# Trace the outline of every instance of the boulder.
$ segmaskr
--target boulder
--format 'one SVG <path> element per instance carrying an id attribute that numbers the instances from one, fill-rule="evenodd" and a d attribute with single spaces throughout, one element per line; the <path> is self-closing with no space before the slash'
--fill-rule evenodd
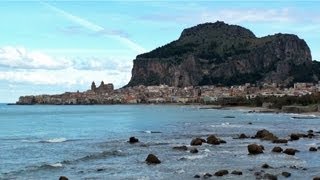
<path id="1" fill-rule="evenodd" d="M 266 163 L 261 166 L 261 167 L 265 169 L 272 168 L 271 166 Z"/>
<path id="2" fill-rule="evenodd" d="M 200 178 L 200 174 L 199 176 L 198 174 L 193 177 L 195 178 Z"/>
<path id="3" fill-rule="evenodd" d="M 161 162 L 158 158 L 158 157 L 153 154 L 149 154 L 146 159 L 145 161 L 149 164 L 160 164 Z"/>
<path id="4" fill-rule="evenodd" d="M 67 180 L 69 179 L 65 176 L 60 176 L 59 180 Z"/>
<path id="5" fill-rule="evenodd" d="M 281 147 L 277 146 L 273 148 L 272 151 L 272 152 L 281 153 L 283 150 Z"/>
<path id="6" fill-rule="evenodd" d="M 219 139 L 219 142 L 222 144 L 228 143 L 224 140 L 220 139 Z"/>
<path id="7" fill-rule="evenodd" d="M 313 180 L 320 180 L 320 177 L 314 177 Z"/>
<path id="8" fill-rule="evenodd" d="M 288 140 L 284 139 L 277 139 L 272 141 L 274 142 L 272 143 L 279 143 L 277 144 L 284 143 L 288 143 Z"/>
<path id="9" fill-rule="evenodd" d="M 298 150 L 292 148 L 288 148 L 286 149 L 282 152 L 288 155 L 295 155 L 296 152 L 298 152 Z"/>
<path id="10" fill-rule="evenodd" d="M 175 150 L 186 151 L 188 150 L 187 146 L 177 146 L 172 148 Z"/>
<path id="11" fill-rule="evenodd" d="M 310 146 L 309 151 L 314 151 L 312 152 L 317 151 L 317 148 L 315 147 L 311 147 Z"/>
<path id="12" fill-rule="evenodd" d="M 262 130 L 257 131 L 256 136 L 255 134 L 255 138 L 257 138 L 263 140 L 268 140 L 272 141 L 277 139 L 279 138 L 272 133 L 265 129 L 264 129 Z"/>
<path id="13" fill-rule="evenodd" d="M 212 177 L 212 174 L 208 173 L 207 173 L 205 174 L 204 174 L 203 178 L 206 178 L 204 179 Z"/>
<path id="14" fill-rule="evenodd" d="M 218 145 L 220 144 L 220 140 L 214 135 L 210 135 L 207 139 L 207 143 L 209 144 Z"/>
<path id="15" fill-rule="evenodd" d="M 254 154 L 259 154 L 263 153 L 263 150 L 261 146 L 256 144 L 251 144 L 247 146 L 247 147 L 249 154 L 256 155 Z"/>
<path id="16" fill-rule="evenodd" d="M 231 172 L 231 174 L 236 175 L 240 175 L 244 174 L 240 171 L 235 170 Z"/>
<path id="17" fill-rule="evenodd" d="M 190 145 L 195 146 L 203 145 L 201 144 L 207 141 L 203 140 L 205 139 L 200 138 L 196 138 L 192 140 L 190 144 Z"/>
<path id="18" fill-rule="evenodd" d="M 249 138 L 249 137 L 242 133 L 242 134 L 239 135 L 239 139 L 242 139 Z"/>
<path id="19" fill-rule="evenodd" d="M 266 173 L 265 175 L 264 173 L 263 179 L 270 180 L 277 180 L 277 176 L 272 174 Z"/>
<path id="20" fill-rule="evenodd" d="M 130 137 L 128 142 L 132 144 L 135 143 L 139 142 L 139 139 L 138 139 L 134 137 Z"/>
<path id="21" fill-rule="evenodd" d="M 214 173 L 216 174 L 213 175 L 218 176 L 223 176 L 228 174 L 229 173 L 228 170 L 220 170 Z"/>
<path id="22" fill-rule="evenodd" d="M 291 176 L 291 173 L 287 172 L 283 172 L 281 173 L 282 175 L 283 176 L 287 178 Z"/>
<path id="23" fill-rule="evenodd" d="M 291 134 L 290 137 L 291 140 L 299 140 L 299 138 L 300 138 L 298 134 Z"/>
<path id="24" fill-rule="evenodd" d="M 199 152 L 197 148 L 194 148 L 190 150 L 190 153 L 198 153 Z"/>

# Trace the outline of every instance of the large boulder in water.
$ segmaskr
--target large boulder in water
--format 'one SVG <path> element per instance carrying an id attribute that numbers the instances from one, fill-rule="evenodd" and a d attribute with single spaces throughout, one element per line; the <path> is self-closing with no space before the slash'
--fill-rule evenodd
<path id="1" fill-rule="evenodd" d="M 255 134 L 255 138 L 257 138 L 263 140 L 268 140 L 273 141 L 279 138 L 272 133 L 265 129 L 264 129 L 262 130 L 257 131 L 256 136 Z"/>
<path id="2" fill-rule="evenodd" d="M 296 152 L 300 152 L 297 150 L 292 148 L 288 148 L 286 149 L 282 152 L 288 155 L 295 155 Z"/>
<path id="3" fill-rule="evenodd" d="M 228 170 L 220 170 L 214 173 L 216 174 L 213 175 L 218 176 L 223 176 L 228 174 L 229 173 Z"/>
<path id="4" fill-rule="evenodd" d="M 69 179 L 65 176 L 60 176 L 59 180 L 67 180 Z"/>
<path id="5" fill-rule="evenodd" d="M 153 154 L 149 154 L 146 159 L 145 161 L 149 164 L 160 164 L 161 162 L 158 158 L 158 157 Z"/>
<path id="6" fill-rule="evenodd" d="M 281 147 L 277 146 L 273 148 L 272 151 L 272 152 L 281 153 L 283 150 Z"/>
<path id="7" fill-rule="evenodd" d="M 207 142 L 208 144 L 219 145 L 221 143 L 227 143 L 223 140 L 218 139 L 215 135 L 211 135 L 207 138 Z"/>
<path id="8" fill-rule="evenodd" d="M 128 142 L 132 144 L 135 143 L 139 142 L 139 139 L 138 139 L 134 137 L 130 137 Z"/>
<path id="9" fill-rule="evenodd" d="M 263 149 L 262 146 L 255 144 L 251 144 L 247 146 L 247 147 L 249 154 L 250 154 L 254 155 L 263 153 Z"/>
<path id="10" fill-rule="evenodd" d="M 201 138 L 196 138 L 192 140 L 190 144 L 192 146 L 196 146 L 203 145 L 201 144 L 207 142 L 203 139 Z"/>

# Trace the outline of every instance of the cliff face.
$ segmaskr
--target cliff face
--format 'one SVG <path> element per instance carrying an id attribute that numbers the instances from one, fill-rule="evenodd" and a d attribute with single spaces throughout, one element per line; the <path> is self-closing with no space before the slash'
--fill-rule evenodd
<path id="1" fill-rule="evenodd" d="M 134 61 L 134 65 L 132 71 L 132 77 L 127 86 L 146 85 L 158 85 L 163 84 L 181 87 L 185 86 L 212 85 L 216 84 L 227 85 L 233 85 L 246 83 L 269 82 L 282 83 L 280 84 L 289 85 L 295 82 L 308 82 L 317 81 L 319 76 L 318 71 L 313 65 L 310 50 L 304 40 L 300 39 L 295 35 L 287 34 L 279 34 L 258 38 L 249 30 L 239 26 L 226 24 L 222 22 L 201 24 L 183 31 L 179 39 L 145 54 L 138 55 Z"/>

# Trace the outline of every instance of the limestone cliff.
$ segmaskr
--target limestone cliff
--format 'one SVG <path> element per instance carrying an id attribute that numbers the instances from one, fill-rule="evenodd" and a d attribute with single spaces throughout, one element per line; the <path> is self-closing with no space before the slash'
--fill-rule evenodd
<path id="1" fill-rule="evenodd" d="M 146 85 L 156 85 L 163 84 L 181 87 L 187 86 L 210 85 L 218 84 L 225 85 L 234 85 L 247 83 L 272 82 L 290 85 L 295 82 L 308 82 L 317 81 L 319 76 L 318 63 L 312 62 L 310 50 L 306 42 L 295 35 L 289 34 L 279 34 L 258 38 L 249 30 L 239 26 L 225 24 L 227 23 L 219 22 L 202 24 L 183 30 L 179 39 L 145 54 L 138 55 L 134 61 L 131 79 L 127 86 Z"/>

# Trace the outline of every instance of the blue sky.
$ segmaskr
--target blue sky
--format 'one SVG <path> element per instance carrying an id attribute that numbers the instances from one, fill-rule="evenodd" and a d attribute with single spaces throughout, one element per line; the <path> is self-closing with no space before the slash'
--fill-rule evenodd
<path id="1" fill-rule="evenodd" d="M 224 21 L 230 24 L 237 24 L 250 29 L 259 37 L 280 32 L 297 34 L 300 38 L 305 39 L 311 49 L 313 59 L 320 60 L 320 6 L 320 2 L 314 1 L 236 1 L 166 1 L 162 0 L 154 1 L 126 1 L 96 1 L 92 2 L 78 1 L 0 1 L 0 8 L 0 94 L 0 102 L 15 102 L 20 95 L 61 93 L 66 91 L 87 90 L 93 80 L 97 82 L 101 81 L 114 83 L 117 88 L 126 84 L 131 76 L 132 61 L 138 54 L 149 51 L 157 47 L 177 39 L 184 28 L 207 22 Z"/>

